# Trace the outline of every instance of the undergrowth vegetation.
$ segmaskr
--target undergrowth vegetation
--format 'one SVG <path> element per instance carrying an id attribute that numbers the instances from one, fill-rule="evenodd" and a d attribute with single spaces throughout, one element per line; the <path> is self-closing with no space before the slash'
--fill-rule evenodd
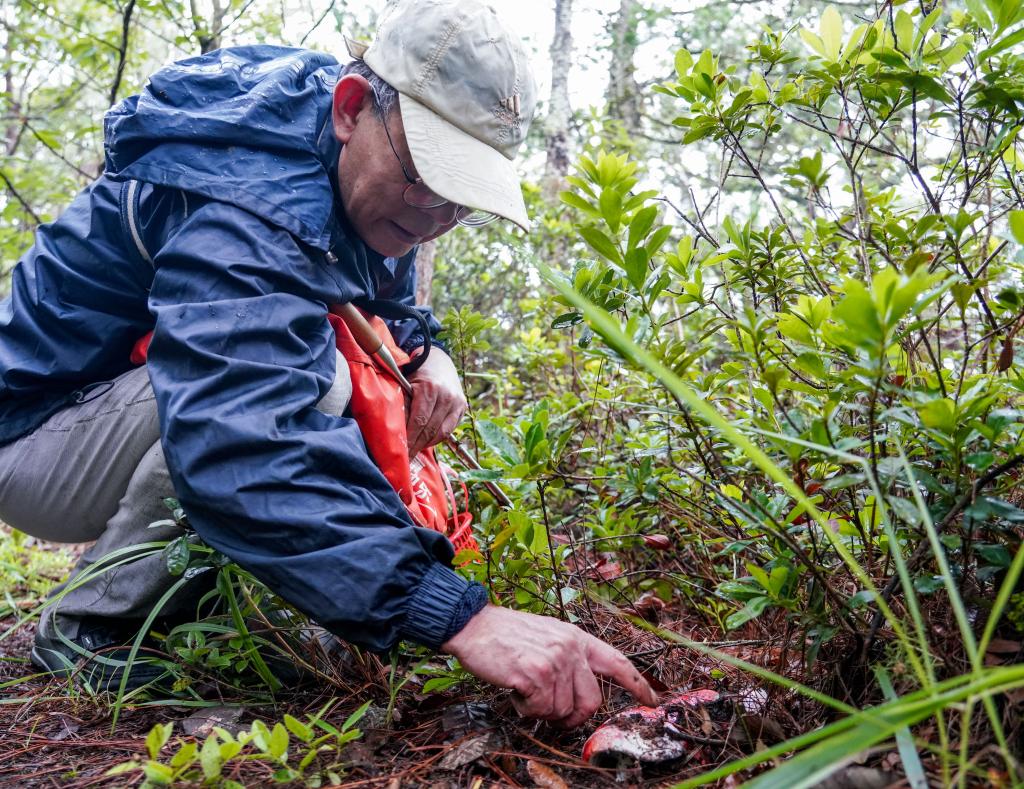
<path id="1" fill-rule="evenodd" d="M 768 679 L 818 702 L 807 708 L 806 729 L 839 714 L 836 723 L 701 778 L 706 781 L 807 746 L 763 781 L 776 785 L 813 782 L 870 746 L 896 737 L 908 779 L 923 776 L 922 759 L 948 784 L 1021 780 L 1019 715 L 1003 693 L 1020 687 L 1024 673 L 987 651 L 994 637 L 1017 640 L 1022 616 L 1019 480 L 1023 380 L 1015 361 L 1016 336 L 1024 320 L 1021 108 L 1024 103 L 1023 4 L 976 1 L 966 8 L 890 6 L 877 21 L 852 25 L 829 7 L 816 30 L 765 31 L 743 63 L 724 63 L 712 52 L 677 54 L 675 79 L 657 89 L 676 100 L 683 145 L 721 159 L 719 191 L 703 200 L 684 186 L 644 191 L 643 163 L 605 149 L 583 158 L 564 196 L 586 248 L 570 271 L 541 265 L 563 305 L 551 328 L 572 333 L 569 346 L 553 336 L 532 336 L 537 366 L 511 374 L 504 400 L 474 422 L 489 469 L 516 489 L 518 510 L 483 517 L 491 539 L 478 573 L 517 604 L 558 613 L 585 588 L 637 615 L 680 603 L 691 631 L 709 639 L 756 625 L 800 666 Z M 548 385 L 542 400 L 515 400 L 516 375 L 541 375 Z M 472 317 L 450 316 L 452 337 L 472 335 Z M 783 132 L 796 126 L 810 137 L 797 148 Z"/>

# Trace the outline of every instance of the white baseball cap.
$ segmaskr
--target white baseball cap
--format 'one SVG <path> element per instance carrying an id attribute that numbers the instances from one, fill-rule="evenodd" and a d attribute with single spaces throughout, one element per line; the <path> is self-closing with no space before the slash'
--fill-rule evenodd
<path id="1" fill-rule="evenodd" d="M 501 22 L 493 8 L 475 0 L 393 0 L 380 15 L 374 40 L 369 45 L 347 40 L 350 55 L 361 60 L 397 90 L 406 139 L 418 173 L 428 188 L 451 202 L 499 215 L 528 230 L 529 222 L 518 176 L 512 163 L 536 110 L 536 85 L 520 39 Z"/>

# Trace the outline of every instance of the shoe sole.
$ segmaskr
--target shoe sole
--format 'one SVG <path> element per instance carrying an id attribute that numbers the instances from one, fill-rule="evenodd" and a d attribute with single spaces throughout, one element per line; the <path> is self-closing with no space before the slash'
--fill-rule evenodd
<path id="1" fill-rule="evenodd" d="M 30 662 L 37 668 L 54 676 L 65 677 L 69 676 L 74 672 L 76 667 L 65 665 L 66 658 L 56 650 L 46 649 L 42 649 L 37 646 L 33 646 L 30 655 Z M 43 657 L 43 653 L 48 653 L 56 656 L 61 659 L 57 667 Z"/>
<path id="2" fill-rule="evenodd" d="M 99 684 L 98 691 L 117 692 L 122 678 L 121 670 L 117 669 L 108 674 L 104 672 L 101 666 L 89 666 L 80 664 L 68 665 L 66 656 L 56 650 L 33 646 L 29 657 L 33 665 L 54 677 L 65 678 L 71 677 L 79 684 L 85 682 L 90 685 Z M 152 683 L 170 674 L 167 670 L 138 664 L 130 675 L 124 691 L 131 691 Z M 44 656 L 44 652 L 55 656 L 58 662 L 56 666 Z"/>

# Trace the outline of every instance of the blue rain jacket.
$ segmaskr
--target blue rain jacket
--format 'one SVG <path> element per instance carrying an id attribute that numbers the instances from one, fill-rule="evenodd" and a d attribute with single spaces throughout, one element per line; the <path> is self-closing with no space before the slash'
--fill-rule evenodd
<path id="1" fill-rule="evenodd" d="M 58 220 L 39 229 L 36 242 L 13 271 L 10 297 L 0 304 L 0 445 L 32 431 L 58 410 L 88 395 L 89 387 L 127 371 L 131 346 L 153 328 L 148 365 L 160 417 L 163 448 L 176 490 L 193 526 L 208 544 L 228 555 L 329 630 L 371 649 L 386 649 L 402 637 L 436 648 L 484 604 L 484 590 L 451 570 L 452 548 L 445 536 L 414 526 L 398 496 L 369 458 L 354 420 L 327 415 L 314 408 L 335 377 L 335 338 L 326 317 L 327 305 L 365 297 L 414 301 L 413 253 L 401 260 L 385 259 L 365 246 L 346 225 L 337 196 L 337 144 L 330 121 L 331 91 L 342 69 L 332 57 L 304 50 L 258 46 L 222 50 L 174 64 L 153 76 L 141 95 L 125 99 L 105 117 L 106 173 L 81 193 Z M 392 325 L 400 344 L 407 348 L 421 341 L 413 320 Z M 132 237 L 127 211 L 137 199 L 140 245 Z"/>

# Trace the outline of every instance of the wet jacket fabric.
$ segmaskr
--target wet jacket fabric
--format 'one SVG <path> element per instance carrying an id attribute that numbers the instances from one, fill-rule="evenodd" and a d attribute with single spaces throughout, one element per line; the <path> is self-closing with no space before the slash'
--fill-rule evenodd
<path id="1" fill-rule="evenodd" d="M 160 415 L 162 443 L 173 482 L 190 522 L 208 544 L 232 558 L 325 627 L 350 641 L 383 650 L 402 637 L 437 648 L 485 603 L 485 592 L 451 570 L 452 546 L 441 534 L 414 526 L 399 498 L 369 458 L 354 420 L 326 415 L 315 408 L 335 376 L 335 337 L 326 317 L 327 305 L 363 298 L 389 298 L 412 304 L 415 280 L 413 256 L 387 260 L 366 247 L 347 226 L 336 199 L 338 146 L 330 122 L 331 91 L 342 67 L 329 56 L 302 50 L 260 46 L 227 49 L 175 64 L 155 74 L 141 95 L 122 101 L 105 118 L 106 173 L 81 193 L 58 220 L 39 229 L 36 242 L 13 271 L 10 297 L 0 303 L 0 446 L 33 430 L 58 410 L 126 371 L 133 342 L 152 328 L 148 367 Z M 391 325 L 400 345 L 408 348 L 421 342 L 415 320 Z M 126 217 L 134 204 L 139 212 L 138 240 Z"/>

